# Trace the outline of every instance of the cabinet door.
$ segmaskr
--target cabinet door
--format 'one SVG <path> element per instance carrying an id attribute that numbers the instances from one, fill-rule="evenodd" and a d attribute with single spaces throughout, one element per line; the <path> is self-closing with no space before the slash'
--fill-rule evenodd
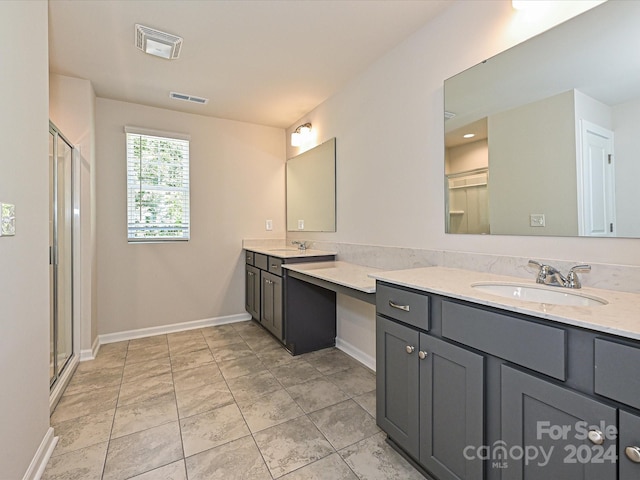
<path id="1" fill-rule="evenodd" d="M 379 316 L 377 316 L 376 348 L 377 416 L 377 422 L 381 429 L 385 431 L 391 439 L 416 459 L 418 458 L 419 434 L 418 417 L 419 413 L 418 360 L 419 335 L 418 331 Z"/>
<path id="2" fill-rule="evenodd" d="M 465 448 L 469 446 L 476 448 L 482 446 L 484 438 L 483 430 L 484 402 L 484 357 L 436 338 L 420 333 L 420 462 L 440 480 L 481 480 L 483 476 L 483 462 L 479 457 L 471 455 L 465 456 Z"/>
<path id="3" fill-rule="evenodd" d="M 245 278 L 246 282 L 245 294 L 246 304 L 246 309 L 255 320 L 260 320 L 260 271 L 256 268 L 246 264 L 246 274 Z"/>
<path id="4" fill-rule="evenodd" d="M 262 280 L 261 285 L 262 294 L 261 295 L 261 321 L 264 326 L 279 339 L 282 340 L 282 327 L 283 323 L 282 302 L 282 278 L 262 271 L 261 276 Z"/>
<path id="5" fill-rule="evenodd" d="M 501 424 L 502 438 L 508 453 L 499 459 L 492 455 L 492 467 L 502 468 L 502 480 L 547 480 L 551 479 L 574 480 L 616 480 L 616 410 L 591 398 L 544 380 L 503 365 L 501 371 Z M 588 437 L 596 435 L 601 432 L 602 444 L 594 444 Z M 517 453 L 524 452 L 525 459 Z"/>
<path id="6" fill-rule="evenodd" d="M 634 415 L 620 409 L 619 416 L 619 480 L 637 480 L 640 476 L 640 416 Z"/>

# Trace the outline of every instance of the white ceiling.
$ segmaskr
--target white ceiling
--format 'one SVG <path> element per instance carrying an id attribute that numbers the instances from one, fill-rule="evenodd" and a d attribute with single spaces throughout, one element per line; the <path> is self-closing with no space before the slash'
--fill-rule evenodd
<path id="1" fill-rule="evenodd" d="M 49 0 L 49 51 L 51 72 L 90 80 L 98 97 L 120 100 L 181 111 L 286 128 L 328 98 L 371 64 L 443 11 L 454 0 L 106 0 Z M 134 46 L 134 27 L 136 23 L 184 37 L 180 59 L 170 61 L 145 54 Z M 197 105 L 169 98 L 170 91 L 209 98 L 208 105 Z"/>

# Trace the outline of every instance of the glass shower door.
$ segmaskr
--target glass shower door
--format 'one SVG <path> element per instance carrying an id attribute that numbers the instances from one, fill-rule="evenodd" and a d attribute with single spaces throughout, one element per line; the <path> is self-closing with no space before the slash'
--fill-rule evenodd
<path id="1" fill-rule="evenodd" d="M 50 292 L 51 296 L 50 345 L 50 385 L 53 386 L 73 353 L 73 296 L 72 227 L 73 208 L 72 185 L 72 147 L 52 125 L 50 129 L 49 149 L 50 195 L 49 235 L 50 241 Z"/>

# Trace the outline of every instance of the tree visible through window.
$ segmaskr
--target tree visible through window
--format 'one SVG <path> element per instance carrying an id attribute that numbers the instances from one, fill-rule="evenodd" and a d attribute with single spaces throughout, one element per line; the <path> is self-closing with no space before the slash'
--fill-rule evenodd
<path id="1" fill-rule="evenodd" d="M 166 137 L 144 134 L 140 130 L 127 127 L 127 180 L 128 240 L 133 242 L 140 241 L 188 240 L 190 231 L 189 218 L 189 139 Z"/>

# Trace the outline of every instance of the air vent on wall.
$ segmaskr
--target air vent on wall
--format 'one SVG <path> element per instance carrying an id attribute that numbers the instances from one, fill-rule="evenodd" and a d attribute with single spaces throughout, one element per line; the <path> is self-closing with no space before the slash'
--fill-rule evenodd
<path id="1" fill-rule="evenodd" d="M 187 101 L 199 104 L 204 104 L 208 103 L 209 99 L 200 97 L 180 93 L 174 92 L 170 92 L 170 97 L 174 99 L 180 100 Z"/>
<path id="2" fill-rule="evenodd" d="M 138 24 L 135 24 L 135 46 L 146 53 L 167 59 L 177 59 L 180 53 L 183 39 L 177 36 Z"/>
<path id="3" fill-rule="evenodd" d="M 444 113 L 445 121 L 453 118 L 457 115 L 456 114 L 452 112 L 446 111 Z"/>

